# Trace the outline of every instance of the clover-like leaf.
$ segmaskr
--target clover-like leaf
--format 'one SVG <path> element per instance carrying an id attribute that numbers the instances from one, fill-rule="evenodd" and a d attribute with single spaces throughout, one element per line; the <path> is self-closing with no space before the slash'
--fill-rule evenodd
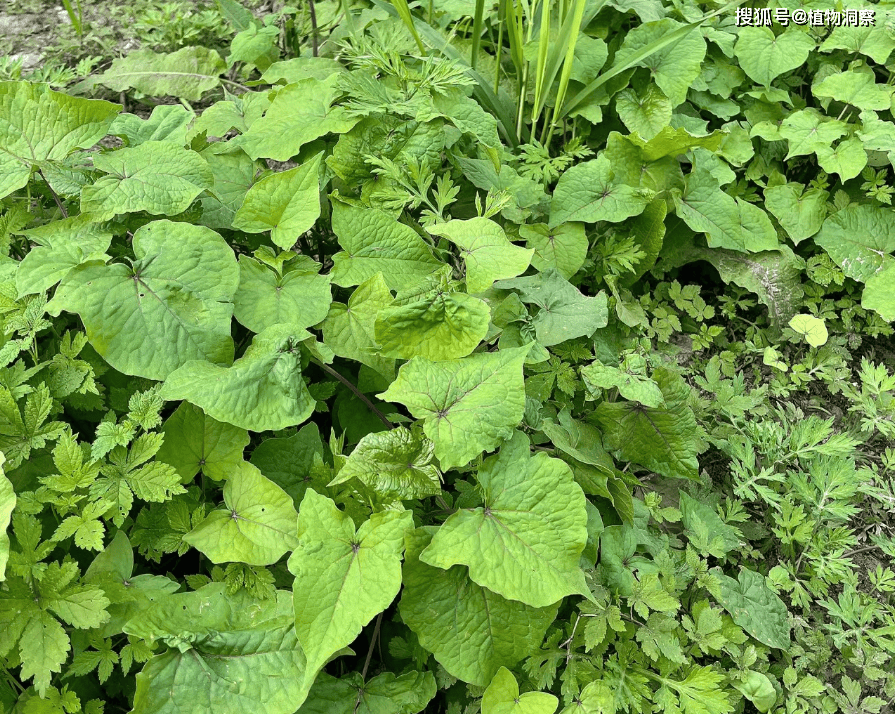
<path id="1" fill-rule="evenodd" d="M 472 509 L 462 509 L 449 517 L 420 556 L 421 562 L 443 569 L 459 564 L 468 565 L 470 578 L 479 585 L 508 599 L 522 602 L 533 607 L 546 607 L 571 594 L 589 595 L 578 561 L 587 541 L 585 497 L 567 464 L 541 452 L 531 457 L 529 439 L 519 431 L 497 454 L 486 460 L 476 476 L 483 492 L 484 506 Z"/>
<path id="2" fill-rule="evenodd" d="M 557 698 L 551 694 L 540 692 L 527 692 L 521 695 L 517 681 L 511 672 L 502 666 L 494 676 L 484 693 L 482 701 L 482 714 L 554 714 L 558 704 Z"/>

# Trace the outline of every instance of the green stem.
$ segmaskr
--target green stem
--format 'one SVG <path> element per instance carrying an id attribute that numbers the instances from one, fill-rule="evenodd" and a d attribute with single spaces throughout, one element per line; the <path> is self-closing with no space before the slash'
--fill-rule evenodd
<path id="1" fill-rule="evenodd" d="M 372 402 L 371 400 L 346 378 L 330 366 L 316 359 L 312 360 L 327 373 L 334 377 L 342 383 L 359 398 L 382 423 L 390 429 L 395 426 Z"/>

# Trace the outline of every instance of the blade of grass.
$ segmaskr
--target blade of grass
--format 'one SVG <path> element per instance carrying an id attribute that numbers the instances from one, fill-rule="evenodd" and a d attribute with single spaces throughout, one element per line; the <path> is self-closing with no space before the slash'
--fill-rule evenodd
<path id="1" fill-rule="evenodd" d="M 416 28 L 412 14 L 408 4 L 407 0 L 389 0 L 399 16 L 411 33 L 418 47 L 421 54 L 426 55 L 425 48 Z"/>
<path id="2" fill-rule="evenodd" d="M 699 20 L 676 29 L 659 39 L 645 46 L 627 61 L 619 65 L 615 65 L 609 70 L 596 78 L 576 94 L 558 118 L 565 116 L 584 104 L 595 91 L 604 84 L 619 74 L 635 66 L 653 54 L 677 42 L 708 20 L 716 16 L 729 11 L 742 4 L 746 0 L 734 0 L 734 1 L 706 15 Z"/>
<path id="3" fill-rule="evenodd" d="M 477 57 L 480 49 L 484 20 L 484 0 L 476 0 L 474 19 L 472 33 L 472 45 L 470 61 L 470 65 L 472 69 L 476 69 Z"/>
<path id="4" fill-rule="evenodd" d="M 574 64 L 574 54 L 583 18 L 587 0 L 575 0 L 575 6 L 571 15 L 573 19 L 572 27 L 574 28 L 572 35 L 567 45 L 564 59 L 552 117 L 544 144 L 549 143 L 557 124 L 558 118 L 562 118 L 562 110 L 571 74 Z M 605 0 L 599 0 L 598 5 L 598 10 L 605 4 Z"/>
<path id="5" fill-rule="evenodd" d="M 550 8 L 551 0 L 541 0 L 541 8 L 538 39 L 538 54 L 534 80 L 535 84 L 535 91 L 531 117 L 533 136 L 536 132 L 535 126 L 552 82 L 548 83 L 547 70 L 548 57 L 550 50 L 551 15 Z"/>

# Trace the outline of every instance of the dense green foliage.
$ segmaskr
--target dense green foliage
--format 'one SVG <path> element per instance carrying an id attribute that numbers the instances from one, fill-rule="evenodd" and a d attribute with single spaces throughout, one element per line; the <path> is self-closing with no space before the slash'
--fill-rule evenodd
<path id="1" fill-rule="evenodd" d="M 563 0 L 555 2 L 320 2 L 256 17 L 233 0 L 217 1 L 234 34 L 226 57 L 188 32 L 141 47 L 63 93 L 25 80 L 0 85 L 0 708 L 19 714 L 67 712 L 331 714 L 640 714 L 892 712 L 895 699 L 895 344 L 895 220 L 889 174 L 895 163 L 895 3 L 877 3 L 874 27 L 735 27 L 733 9 L 695 0 Z M 102 96 L 143 105 L 161 100 L 150 112 L 128 113 Z M 833 0 L 810 0 L 811 9 L 833 10 Z"/>

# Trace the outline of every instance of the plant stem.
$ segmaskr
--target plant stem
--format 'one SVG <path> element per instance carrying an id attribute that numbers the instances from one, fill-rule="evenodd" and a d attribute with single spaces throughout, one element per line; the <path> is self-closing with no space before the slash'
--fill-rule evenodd
<path id="1" fill-rule="evenodd" d="M 373 402 L 346 378 L 334 369 L 324 363 L 314 360 L 324 371 L 337 379 L 352 391 L 357 397 L 363 401 L 373 414 L 377 416 L 384 425 L 390 429 L 396 426 L 372 403 Z"/>
<path id="2" fill-rule="evenodd" d="M 371 660 L 374 647 L 378 637 L 380 630 L 383 617 L 383 612 L 380 612 L 377 616 L 375 623 L 373 632 L 361 675 L 363 680 L 365 681 Z M 355 714 L 358 710 L 360 705 L 362 694 L 362 690 L 358 692 L 354 710 Z"/>
<path id="3" fill-rule="evenodd" d="M 44 181 L 49 189 L 58 207 L 64 218 L 68 218 L 68 213 L 60 199 L 58 195 L 48 181 L 42 171 L 42 169 L 38 168 L 38 173 Z"/>
<path id="4" fill-rule="evenodd" d="M 318 54 L 318 32 L 314 0 L 308 0 L 309 13 L 311 22 L 312 32 L 311 34 L 312 38 L 312 55 L 317 58 Z"/>

